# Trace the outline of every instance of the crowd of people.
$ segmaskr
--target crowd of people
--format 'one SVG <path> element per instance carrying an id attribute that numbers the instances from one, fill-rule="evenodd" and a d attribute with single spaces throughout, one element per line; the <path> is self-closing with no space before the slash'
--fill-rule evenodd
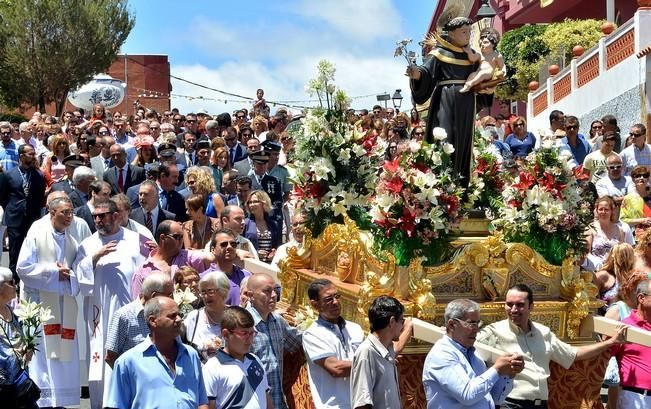
<path id="1" fill-rule="evenodd" d="M 246 271 L 243 263 L 248 257 L 276 266 L 291 246 L 302 246 L 304 217 L 291 200 L 292 185 L 286 165 L 292 163 L 294 140 L 286 130 L 293 113 L 281 108 L 272 115 L 260 89 L 253 107 L 213 116 L 172 110 L 159 113 L 141 107 L 129 118 L 96 104 L 87 116 L 82 110 L 66 112 L 59 118 L 36 112 L 30 120 L 16 125 L 0 121 L 0 199 L 9 252 L 9 269 L 0 269 L 1 288 L 0 381 L 1 401 L 16 401 L 16 407 L 62 407 L 80 405 L 80 387 L 87 384 L 92 408 L 178 407 L 288 408 L 283 391 L 283 355 L 302 349 L 306 355 L 312 400 L 317 408 L 402 407 L 395 359 L 411 338 L 411 323 L 399 301 L 385 295 L 374 300 L 367 314 L 372 332 L 366 337 L 358 324 L 343 319 L 337 286 L 325 279 L 314 281 L 307 290 L 308 300 L 320 317 L 303 333 L 275 312 L 281 289 L 272 276 Z M 630 137 L 624 141 L 610 116 L 592 123 L 589 138 L 578 133 L 578 118 L 553 112 L 548 136 L 527 132 L 525 118 L 483 117 L 477 124 L 490 139 L 505 168 L 513 168 L 545 138 L 553 138 L 560 149 L 589 172 L 596 194 L 595 221 L 588 232 L 585 268 L 595 272 L 594 281 L 609 307 L 603 313 L 634 326 L 648 327 L 648 266 L 651 261 L 651 205 L 647 205 L 651 148 L 646 143 L 644 125 L 632 125 Z M 620 400 L 651 389 L 647 379 L 630 376 L 635 367 L 650 368 L 636 357 L 650 354 L 622 343 L 622 330 L 612 338 L 577 349 L 559 341 L 548 328 L 528 320 L 534 297 L 528 286 L 517 285 L 506 296 L 507 320 L 481 328 L 479 305 L 466 299 L 450 302 L 445 311 L 446 336 L 430 351 L 422 374 L 428 408 L 465 406 L 521 408 L 546 407 L 550 358 L 567 368 L 574 360 L 589 359 L 609 349 L 617 356 Z M 372 110 L 348 111 L 349 122 L 388 141 L 387 160 L 396 156 L 406 141 L 428 139 L 415 109 L 409 114 L 376 106 Z M 21 325 L 13 311 L 18 296 L 47 306 L 53 314 L 44 324 L 40 347 L 30 356 L 20 343 Z M 489 367 L 472 352 L 475 339 L 502 349 L 507 354 Z M 174 300 L 175 290 L 194 298 L 180 305 Z M 28 393 L 18 392 L 26 380 L 33 381 Z M 29 372 L 20 368 L 29 361 Z"/>

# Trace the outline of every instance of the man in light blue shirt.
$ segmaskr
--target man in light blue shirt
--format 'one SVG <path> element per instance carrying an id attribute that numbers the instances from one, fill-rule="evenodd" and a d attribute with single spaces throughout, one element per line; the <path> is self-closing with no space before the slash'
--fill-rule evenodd
<path id="1" fill-rule="evenodd" d="M 6 172 L 18 166 L 19 162 L 19 156 L 17 150 L 17 145 L 12 138 L 13 128 L 9 122 L 0 122 L 0 135 L 1 139 L 0 148 L 0 165 L 5 173 Z"/>
<path id="2" fill-rule="evenodd" d="M 465 299 L 459 299 L 451 302 L 446 306 L 444 317 L 446 328 L 446 335 L 435 344 L 426 357 L 423 372 L 423 381 L 427 402 L 427 409 L 443 409 L 460 407 L 482 409 L 494 409 L 495 405 L 504 401 L 513 388 L 512 378 L 524 368 L 524 361 L 519 354 L 509 354 L 498 358 L 493 366 L 487 369 L 485 363 L 475 352 L 474 344 L 480 325 L 479 303 Z"/>
<path id="3" fill-rule="evenodd" d="M 176 304 L 173 299 L 161 296 L 153 298 L 144 305 L 144 315 L 150 330 L 150 337 L 118 358 L 114 367 L 105 407 L 118 409 L 161 408 L 173 407 L 179 409 L 208 409 L 208 402 L 199 355 L 196 351 L 183 345 L 178 339 L 182 321 Z"/>

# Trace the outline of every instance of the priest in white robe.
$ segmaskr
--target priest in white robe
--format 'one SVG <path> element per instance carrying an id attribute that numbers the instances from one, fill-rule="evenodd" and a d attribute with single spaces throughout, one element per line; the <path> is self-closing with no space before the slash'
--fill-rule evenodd
<path id="1" fill-rule="evenodd" d="M 76 333 L 78 339 L 80 368 L 80 381 L 82 387 L 88 387 L 88 367 L 89 363 L 88 354 L 88 330 L 83 307 L 86 303 L 85 298 L 82 294 L 78 294 L 75 298 L 78 306 Z M 80 243 L 92 234 L 88 225 L 84 219 L 73 215 L 71 225 L 66 228 L 66 232 L 72 235 L 78 244 Z M 49 213 L 49 208 L 52 201 L 58 198 L 70 198 L 64 191 L 53 191 L 47 196 L 46 205 L 47 212 L 44 216 L 33 223 L 31 227 L 37 231 L 41 230 L 51 224 L 51 217 Z"/>
<path id="2" fill-rule="evenodd" d="M 41 303 L 52 310 L 53 318 L 43 323 L 42 334 L 39 347 L 30 365 L 30 376 L 41 390 L 41 396 L 38 402 L 39 407 L 58 407 L 80 405 L 80 367 L 77 329 L 77 303 L 74 297 L 79 291 L 79 285 L 75 272 L 69 268 L 76 259 L 78 243 L 68 230 L 73 218 L 72 202 L 68 198 L 62 197 L 51 201 L 49 207 L 49 223 L 35 222 L 30 228 L 22 245 L 16 268 L 22 284 L 21 298 Z"/>
<path id="3" fill-rule="evenodd" d="M 88 295 L 87 318 L 89 325 L 90 346 L 89 389 L 91 401 L 91 408 L 102 408 L 104 392 L 108 387 L 110 376 L 110 367 L 105 364 L 105 337 L 111 317 L 121 307 L 131 302 L 130 287 L 132 276 L 144 261 L 138 234 L 120 226 L 119 210 L 115 201 L 111 199 L 104 203 L 96 204 L 93 213 L 94 220 L 98 231 L 81 243 L 74 266 L 78 277 L 81 294 Z"/>

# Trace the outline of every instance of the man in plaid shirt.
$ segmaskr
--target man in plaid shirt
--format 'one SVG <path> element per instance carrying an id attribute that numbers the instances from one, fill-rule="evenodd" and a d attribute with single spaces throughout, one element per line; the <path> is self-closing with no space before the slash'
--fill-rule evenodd
<path id="1" fill-rule="evenodd" d="M 257 333 L 254 339 L 250 352 L 256 355 L 262 362 L 268 375 L 268 380 L 275 409 L 284 409 L 288 408 L 283 392 L 282 384 L 283 374 L 283 356 L 285 351 L 292 352 L 302 348 L 302 335 L 296 328 L 292 327 L 278 314 L 273 312 L 276 308 L 277 294 L 274 279 L 269 275 L 262 273 L 257 273 L 249 277 L 247 288 L 247 293 L 250 299 L 248 310 L 253 316 Z"/>

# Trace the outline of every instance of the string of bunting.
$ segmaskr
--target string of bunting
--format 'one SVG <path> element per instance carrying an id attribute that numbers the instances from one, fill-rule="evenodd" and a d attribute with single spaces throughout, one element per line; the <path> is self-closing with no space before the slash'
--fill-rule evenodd
<path id="1" fill-rule="evenodd" d="M 225 91 L 182 78 L 169 73 L 169 77 L 198 87 L 223 94 L 238 99 L 246 101 L 255 101 L 257 98 L 250 97 L 231 92 Z M 319 102 L 319 100 L 289 100 L 285 101 L 267 100 L 267 102 L 273 106 L 279 105 L 303 109 L 311 107 L 300 105 L 292 105 L 295 104 L 304 103 L 306 104 Z M 195 99 L 216 101 L 228 103 L 228 99 L 212 99 L 201 96 L 183 96 L 179 95 L 178 97 L 185 98 L 191 100 Z M 130 61 L 163 75 L 168 75 L 165 72 L 143 64 L 139 61 L 127 56 L 125 57 Z M 353 100 L 372 97 L 380 94 L 384 94 L 386 92 L 378 92 L 370 94 L 350 97 Z M 144 90 L 143 98 L 156 98 L 149 95 L 165 95 L 156 91 Z M 168 94 L 167 98 L 178 95 Z"/>

